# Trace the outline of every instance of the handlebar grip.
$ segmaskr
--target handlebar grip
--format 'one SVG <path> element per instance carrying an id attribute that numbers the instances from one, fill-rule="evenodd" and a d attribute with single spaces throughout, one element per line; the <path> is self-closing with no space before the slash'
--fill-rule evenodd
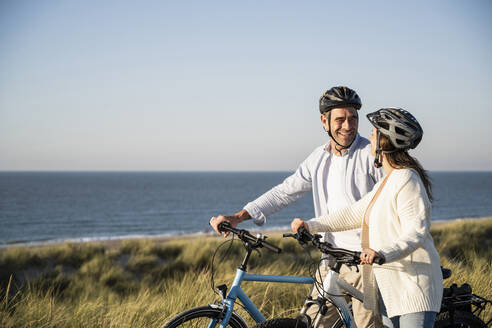
<path id="1" fill-rule="evenodd" d="M 241 240 L 246 240 L 253 243 L 257 242 L 257 238 L 256 238 L 250 234 L 247 230 L 243 230 L 237 229 L 232 227 L 228 221 L 223 221 L 218 225 L 219 231 L 224 232 L 231 232 L 239 236 Z M 269 243 L 264 240 L 261 240 L 261 245 L 266 248 L 278 254 L 279 253 L 281 252 L 281 249 Z"/>
<path id="2" fill-rule="evenodd" d="M 278 254 L 281 253 L 281 249 L 265 241 L 262 241 L 262 245 L 266 248 Z"/>
<path id="3" fill-rule="evenodd" d="M 385 258 L 381 257 L 375 257 L 373 262 L 379 265 L 381 265 L 385 263 Z"/>
<path id="4" fill-rule="evenodd" d="M 382 257 L 375 256 L 373 260 L 373 263 L 375 263 L 379 265 L 381 265 L 385 263 L 385 259 L 386 258 Z M 360 258 L 361 252 L 356 252 L 358 258 L 359 256 Z"/>
<path id="5" fill-rule="evenodd" d="M 231 227 L 232 228 L 229 222 L 228 221 L 224 221 L 220 223 L 219 223 L 218 227 L 220 232 L 231 231 Z"/>
<path id="6" fill-rule="evenodd" d="M 306 240 L 310 241 L 314 239 L 314 237 L 308 230 L 303 227 L 302 227 L 298 229 L 298 234 L 302 236 L 303 239 L 308 239 Z"/>

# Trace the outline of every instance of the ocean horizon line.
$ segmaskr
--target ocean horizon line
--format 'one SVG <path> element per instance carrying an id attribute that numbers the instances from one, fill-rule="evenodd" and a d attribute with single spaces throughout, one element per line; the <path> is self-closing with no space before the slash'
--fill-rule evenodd
<path id="1" fill-rule="evenodd" d="M 295 170 L 0 170 L 0 173 L 278 173 L 295 172 Z M 482 169 L 478 170 L 427 170 L 428 172 L 439 173 L 441 172 L 446 173 L 492 173 L 492 170 Z"/>

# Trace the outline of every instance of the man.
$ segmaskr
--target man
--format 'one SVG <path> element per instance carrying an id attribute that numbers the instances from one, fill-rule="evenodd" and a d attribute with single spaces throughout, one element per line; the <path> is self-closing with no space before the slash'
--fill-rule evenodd
<path id="1" fill-rule="evenodd" d="M 256 224 L 261 225 L 266 221 L 266 217 L 284 208 L 294 202 L 308 192 L 312 191 L 314 204 L 315 218 L 354 203 L 371 190 L 384 173 L 373 165 L 374 159 L 370 153 L 370 142 L 358 134 L 358 111 L 362 105 L 359 97 L 355 91 L 345 86 L 338 86 L 330 89 L 323 94 L 320 99 L 320 116 L 323 127 L 330 137 L 329 143 L 315 149 L 300 165 L 295 173 L 288 177 L 284 181 L 244 207 L 244 209 L 232 215 L 220 215 L 211 219 L 210 224 L 219 233 L 218 224 L 223 221 L 229 221 L 233 227 L 245 220 L 252 219 Z M 336 247 L 361 251 L 360 229 L 324 234 L 324 240 L 331 243 Z M 358 327 L 374 327 L 379 321 L 371 312 L 364 309 L 361 302 L 353 299 L 353 306 L 354 318 Z M 360 290 L 362 289 L 362 282 L 359 269 L 343 265 L 340 271 L 340 276 Z M 333 306 L 329 306 L 329 310 L 319 327 L 330 326 L 336 316 L 336 310 Z M 333 264 L 328 255 L 324 255 L 324 260 L 320 266 L 321 279 L 326 276 L 328 266 Z M 309 314 L 313 319 L 317 312 L 312 306 Z M 315 289 L 312 294 L 314 299 L 318 295 Z"/>

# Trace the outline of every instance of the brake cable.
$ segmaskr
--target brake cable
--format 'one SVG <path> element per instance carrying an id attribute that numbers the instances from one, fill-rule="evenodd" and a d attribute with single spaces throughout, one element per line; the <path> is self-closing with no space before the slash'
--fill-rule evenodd
<path id="1" fill-rule="evenodd" d="M 219 249 L 225 245 L 226 243 L 230 243 L 228 247 L 224 253 L 219 259 L 219 263 L 223 261 L 226 256 L 228 256 L 232 248 L 232 245 L 235 240 L 234 236 L 236 235 L 232 234 L 232 238 L 223 242 L 216 248 L 212 257 L 211 264 L 211 288 L 214 293 L 218 296 L 221 296 L 218 292 L 215 287 L 214 276 L 215 272 L 214 267 L 215 256 L 217 255 Z"/>

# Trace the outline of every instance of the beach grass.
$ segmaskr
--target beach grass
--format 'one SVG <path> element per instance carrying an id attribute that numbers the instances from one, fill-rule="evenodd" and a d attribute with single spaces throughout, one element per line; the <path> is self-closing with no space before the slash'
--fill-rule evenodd
<path id="1" fill-rule="evenodd" d="M 191 307 L 212 303 L 219 299 L 211 290 L 211 259 L 215 251 L 225 240 L 220 237 L 195 236 L 166 240 L 152 239 L 130 240 L 107 243 L 69 243 L 31 247 L 10 247 L 0 251 L 0 327 L 160 327 L 172 316 Z M 488 299 L 492 299 L 491 265 L 492 261 L 492 218 L 477 220 L 464 220 L 435 225 L 430 229 L 441 256 L 441 264 L 453 270 L 452 277 L 445 281 L 445 285 L 469 283 L 473 288 L 473 292 Z M 312 249 L 303 249 L 293 240 L 282 239 L 278 233 L 270 236 L 269 241 L 280 246 L 284 251 L 278 255 L 265 250 L 252 255 L 249 272 L 266 274 L 309 275 L 309 264 L 318 259 L 319 255 Z M 309 290 L 309 286 L 272 283 L 245 282 L 242 287 L 266 317 L 295 316 Z M 224 283 L 230 286 L 237 267 L 242 259 L 243 249 L 240 242 L 222 244 L 215 257 L 214 268 L 214 286 Z M 254 323 L 241 307 L 237 306 L 237 310 L 249 324 Z M 487 320 L 492 316 L 491 307 L 482 317 Z"/>

